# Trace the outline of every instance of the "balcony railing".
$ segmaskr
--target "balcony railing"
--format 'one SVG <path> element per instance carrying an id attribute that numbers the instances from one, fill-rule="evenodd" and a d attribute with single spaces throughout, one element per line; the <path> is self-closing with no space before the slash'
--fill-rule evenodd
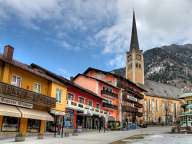
<path id="1" fill-rule="evenodd" d="M 95 108 L 91 106 L 80 103 L 76 101 L 68 100 L 67 102 L 67 106 L 65 107 L 72 109 L 84 112 L 86 115 L 88 111 L 91 115 L 93 114 L 97 115 L 101 115 L 105 116 L 108 115 L 108 112 L 98 108 Z"/>
<path id="2" fill-rule="evenodd" d="M 131 89 L 129 89 L 125 90 L 129 93 L 133 94 L 134 96 L 140 99 L 143 99 L 144 97 L 144 95 L 140 93 L 136 92 L 135 91 Z"/>
<path id="3" fill-rule="evenodd" d="M 55 107 L 56 103 L 56 102 L 55 98 L 37 93 L 21 88 L 8 84 L 7 84 L 0 82 L 0 94 L 1 102 L 4 102 L 1 100 L 5 100 L 5 99 L 10 102 L 14 100 L 16 102 L 18 102 L 18 104 L 24 103 L 27 104 L 31 104 L 31 105 L 39 108 L 40 107 L 44 107 L 51 108 Z M 5 103 L 7 102 L 5 101 L 4 101 Z M 13 104 L 14 106 L 14 103 Z"/>
<path id="4" fill-rule="evenodd" d="M 101 90 L 101 94 L 107 95 L 115 98 L 118 98 L 118 94 L 105 90 Z"/>
<path id="5" fill-rule="evenodd" d="M 103 102 L 103 107 L 107 107 L 108 108 L 117 110 L 119 108 L 115 105 Z"/>
<path id="6" fill-rule="evenodd" d="M 143 105 L 137 102 L 133 104 L 135 105 L 133 106 L 139 107 L 137 108 L 142 108 L 143 106 Z"/>
<path id="7" fill-rule="evenodd" d="M 138 109 L 134 107 L 128 106 L 122 106 L 122 111 L 125 112 L 137 113 L 138 111 Z"/>
<path id="8" fill-rule="evenodd" d="M 139 112 L 137 112 L 137 116 L 140 117 L 144 116 L 143 115 L 143 113 Z"/>

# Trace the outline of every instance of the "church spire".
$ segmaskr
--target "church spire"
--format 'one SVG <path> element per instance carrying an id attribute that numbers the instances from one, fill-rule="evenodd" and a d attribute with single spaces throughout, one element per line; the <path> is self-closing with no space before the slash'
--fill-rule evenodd
<path id="1" fill-rule="evenodd" d="M 139 50 L 139 45 L 137 33 L 137 29 L 135 16 L 135 12 L 133 9 L 133 15 L 132 30 L 131 37 L 130 50 L 131 52 L 134 48 L 135 49 Z"/>

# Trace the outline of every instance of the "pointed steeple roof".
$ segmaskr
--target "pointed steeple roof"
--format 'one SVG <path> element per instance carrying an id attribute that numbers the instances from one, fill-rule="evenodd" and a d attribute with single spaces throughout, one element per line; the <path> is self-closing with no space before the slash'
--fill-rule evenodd
<path id="1" fill-rule="evenodd" d="M 136 19 L 135 16 L 135 12 L 133 9 L 133 15 L 132 30 L 131 37 L 130 50 L 131 52 L 134 48 L 135 49 L 139 50 L 139 45 L 137 33 Z"/>

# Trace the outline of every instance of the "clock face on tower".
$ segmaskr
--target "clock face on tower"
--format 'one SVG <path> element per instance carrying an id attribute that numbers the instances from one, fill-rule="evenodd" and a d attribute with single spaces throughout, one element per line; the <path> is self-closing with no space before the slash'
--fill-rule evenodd
<path id="1" fill-rule="evenodd" d="M 137 60 L 141 60 L 141 55 L 137 54 L 136 57 Z"/>
<path id="2" fill-rule="evenodd" d="M 131 61 L 132 57 L 130 54 L 128 57 L 128 61 Z"/>

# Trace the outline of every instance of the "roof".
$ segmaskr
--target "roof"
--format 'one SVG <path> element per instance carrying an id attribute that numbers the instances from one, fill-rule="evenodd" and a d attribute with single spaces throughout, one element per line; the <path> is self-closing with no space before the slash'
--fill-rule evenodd
<path id="1" fill-rule="evenodd" d="M 132 29 L 131 38 L 130 47 L 130 51 L 134 49 L 140 50 L 139 49 L 139 45 L 137 31 L 136 21 L 135 17 L 135 13 L 133 10 L 133 16 Z"/>
<path id="2" fill-rule="evenodd" d="M 184 93 L 180 95 L 179 98 L 182 99 L 188 97 L 192 97 L 192 93 Z"/>
<path id="3" fill-rule="evenodd" d="M 48 75 L 55 78 L 56 79 L 62 83 L 68 86 L 69 85 L 78 89 L 82 91 L 90 94 L 98 98 L 103 100 L 103 98 L 102 98 L 95 93 L 87 89 L 82 87 L 75 83 L 65 78 L 50 71 L 36 64 L 32 64 L 32 66 L 42 70 Z"/>
<path id="4" fill-rule="evenodd" d="M 83 74 L 85 75 L 86 74 L 90 71 L 93 70 L 99 72 L 100 72 L 107 75 L 107 74 L 110 75 L 114 76 L 115 77 L 125 81 L 133 85 L 139 89 L 143 91 L 147 91 L 145 89 L 133 82 L 128 79 L 125 78 L 121 76 L 114 73 L 109 72 L 94 68 L 90 67 L 88 67 L 87 70 L 85 70 Z"/>
<path id="5" fill-rule="evenodd" d="M 43 72 L 41 71 L 37 71 L 39 70 L 35 69 L 30 65 L 25 64 L 13 59 L 14 60 L 7 60 L 6 57 L 5 59 L 1 53 L 0 55 L 0 60 L 1 60 L 6 63 L 10 64 L 14 66 L 22 69 L 29 72 L 42 78 L 46 79 L 50 81 L 54 81 L 53 82 L 61 84 L 60 82 L 53 78 L 47 75 Z"/>
<path id="6" fill-rule="evenodd" d="M 95 77 L 90 77 L 86 75 L 82 74 L 77 74 L 73 79 L 74 81 L 77 77 L 82 76 L 83 76 L 87 78 L 93 79 L 100 82 L 105 84 L 106 85 L 110 86 L 117 89 L 121 89 L 113 85 L 99 79 L 93 78 Z"/>
<path id="7" fill-rule="evenodd" d="M 174 99 L 178 99 L 179 97 L 182 93 L 182 91 L 180 89 L 170 85 L 160 83 L 149 80 L 145 80 L 145 84 L 144 85 L 145 89 L 147 89 L 147 92 L 144 94 L 150 96 L 155 96 L 165 98 Z"/>

